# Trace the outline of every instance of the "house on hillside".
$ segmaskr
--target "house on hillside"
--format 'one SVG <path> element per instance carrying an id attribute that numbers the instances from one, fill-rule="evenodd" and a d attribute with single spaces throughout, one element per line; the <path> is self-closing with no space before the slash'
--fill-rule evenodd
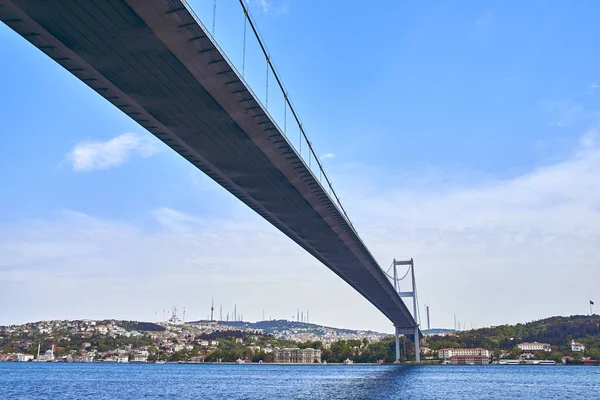
<path id="1" fill-rule="evenodd" d="M 550 352 L 551 350 L 551 345 L 546 343 L 534 342 L 525 342 L 518 344 L 518 348 L 522 351 L 543 351 Z"/>
<path id="2" fill-rule="evenodd" d="M 585 346 L 583 344 L 576 342 L 573 340 L 571 343 L 571 348 L 573 352 L 582 352 L 585 350 Z"/>

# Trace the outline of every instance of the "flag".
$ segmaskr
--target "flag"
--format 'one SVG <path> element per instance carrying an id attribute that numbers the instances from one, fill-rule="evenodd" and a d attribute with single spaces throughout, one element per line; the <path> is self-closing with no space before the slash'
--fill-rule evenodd
<path id="1" fill-rule="evenodd" d="M 591 299 L 589 302 L 590 302 L 590 305 L 594 305 L 594 303 Z"/>

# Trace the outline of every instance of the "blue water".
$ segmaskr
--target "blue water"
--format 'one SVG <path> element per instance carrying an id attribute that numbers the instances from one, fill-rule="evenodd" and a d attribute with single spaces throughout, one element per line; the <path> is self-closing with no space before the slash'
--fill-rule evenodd
<path id="1" fill-rule="evenodd" d="M 296 366 L 256 365 L 212 365 L 68 364 L 0 363 L 0 399 L 308 399 L 312 400 L 351 399 L 542 399 L 600 399 L 600 367 L 520 366 L 434 366 L 410 367 L 376 366 Z"/>

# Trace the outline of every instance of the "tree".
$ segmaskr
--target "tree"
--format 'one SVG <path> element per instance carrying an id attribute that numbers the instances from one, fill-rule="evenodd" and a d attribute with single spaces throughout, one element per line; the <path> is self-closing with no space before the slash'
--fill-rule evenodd
<path id="1" fill-rule="evenodd" d="M 509 357 L 512 359 L 518 359 L 520 356 L 521 352 L 519 348 L 515 346 L 511 351 L 510 350 Z"/>

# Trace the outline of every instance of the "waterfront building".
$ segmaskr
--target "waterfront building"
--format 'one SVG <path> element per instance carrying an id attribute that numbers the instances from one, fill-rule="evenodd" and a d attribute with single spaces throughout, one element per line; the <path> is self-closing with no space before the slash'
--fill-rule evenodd
<path id="1" fill-rule="evenodd" d="M 26 362 L 30 361 L 34 359 L 34 355 L 30 354 L 23 354 L 19 353 L 18 355 L 17 353 L 17 361 L 20 362 Z"/>
<path id="2" fill-rule="evenodd" d="M 148 361 L 149 353 L 148 351 L 144 350 L 137 350 L 133 352 L 132 358 L 131 362 L 137 362 L 144 363 Z"/>
<path id="3" fill-rule="evenodd" d="M 517 347 L 522 351 L 543 351 L 550 352 L 551 350 L 551 345 L 546 343 L 535 342 L 529 343 L 531 342 L 524 342 L 517 345 Z"/>
<path id="4" fill-rule="evenodd" d="M 454 356 L 484 356 L 489 359 L 493 356 L 493 352 L 486 349 L 480 348 L 446 348 L 438 350 L 438 359 L 449 360 Z"/>
<path id="5" fill-rule="evenodd" d="M 128 355 L 125 354 L 117 356 L 116 362 L 119 363 L 127 363 L 129 362 L 129 358 Z"/>
<path id="6" fill-rule="evenodd" d="M 562 364 L 571 364 L 573 362 L 574 358 L 570 356 L 564 356 L 561 358 Z"/>
<path id="7" fill-rule="evenodd" d="M 450 364 L 455 365 L 484 365 L 489 364 L 490 360 L 488 356 L 484 355 L 477 355 L 455 355 L 450 357 Z"/>
<path id="8" fill-rule="evenodd" d="M 291 348 L 283 348 L 281 349 L 276 349 L 274 359 L 275 363 L 321 363 L 321 350 L 319 349 L 305 348 L 307 349 Z"/>
<path id="9" fill-rule="evenodd" d="M 54 344 L 52 348 L 52 349 L 47 350 L 44 354 L 39 356 L 37 359 L 37 361 L 41 361 L 50 362 L 55 361 L 54 350 Z"/>
<path id="10" fill-rule="evenodd" d="M 573 340 L 571 343 L 571 348 L 573 352 L 582 352 L 585 350 L 585 346 L 583 344 L 576 342 Z"/>

